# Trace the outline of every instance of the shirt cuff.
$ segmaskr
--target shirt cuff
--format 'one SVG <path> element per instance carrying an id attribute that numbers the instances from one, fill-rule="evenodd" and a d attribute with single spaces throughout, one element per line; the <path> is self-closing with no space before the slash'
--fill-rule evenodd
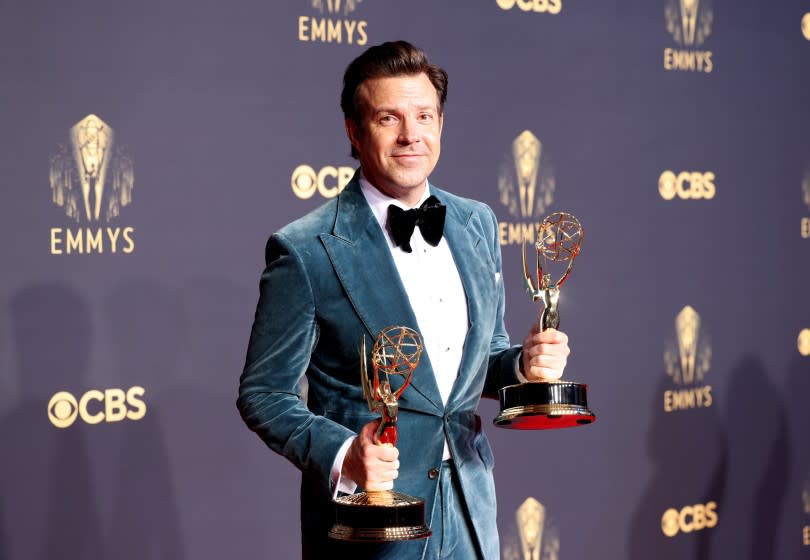
<path id="1" fill-rule="evenodd" d="M 525 383 L 530 382 L 524 375 L 521 371 L 520 365 L 522 361 L 522 356 L 523 352 L 521 348 L 521 350 L 516 356 L 514 362 L 514 371 L 517 378 L 520 383 Z"/>
<path id="2" fill-rule="evenodd" d="M 353 494 L 357 488 L 357 484 L 347 476 L 341 476 L 342 467 L 345 456 L 351 444 L 356 438 L 356 436 L 351 436 L 342 445 L 338 451 L 332 466 L 330 477 L 332 485 L 332 498 L 336 499 L 338 492 L 349 494 Z"/>

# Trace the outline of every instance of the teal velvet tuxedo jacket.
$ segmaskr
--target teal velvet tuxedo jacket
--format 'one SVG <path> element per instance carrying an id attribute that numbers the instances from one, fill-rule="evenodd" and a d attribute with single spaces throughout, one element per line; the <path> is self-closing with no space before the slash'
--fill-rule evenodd
<path id="1" fill-rule="evenodd" d="M 302 471 L 301 510 L 304 557 L 315 556 L 320 550 L 336 550 L 326 535 L 332 522 L 330 470 L 340 446 L 377 415 L 369 412 L 360 384 L 358 348 L 364 335 L 371 343 L 383 328 L 399 324 L 420 330 L 382 231 L 359 188 L 358 174 L 338 197 L 280 230 L 269 239 L 266 248 L 266 267 L 260 280 L 260 293 L 237 403 L 245 423 L 273 450 L 283 455 Z M 400 468 L 394 489 L 425 499 L 426 516 L 431 517 L 438 481 L 428 473 L 440 465 L 446 436 L 475 532 L 486 559 L 499 559 L 491 447 L 482 431 L 477 409 L 481 396 L 496 397 L 498 388 L 518 382 L 513 367 L 520 347 L 511 347 L 503 322 L 504 296 L 497 220 L 488 206 L 431 187 L 431 191 L 447 206 L 444 234 L 461 278 L 467 300 L 469 323 L 458 376 L 447 403 L 443 405 L 428 355 L 424 354 L 399 402 L 398 417 Z M 309 380 L 307 401 L 302 400 L 300 384 L 303 375 Z"/>

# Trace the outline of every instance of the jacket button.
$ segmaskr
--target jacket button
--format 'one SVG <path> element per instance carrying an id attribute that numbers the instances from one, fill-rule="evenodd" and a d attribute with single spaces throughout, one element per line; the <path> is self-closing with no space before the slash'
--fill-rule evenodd
<path id="1" fill-rule="evenodd" d="M 431 468 L 428 472 L 428 478 L 432 480 L 437 478 L 439 474 L 439 470 L 436 468 Z"/>

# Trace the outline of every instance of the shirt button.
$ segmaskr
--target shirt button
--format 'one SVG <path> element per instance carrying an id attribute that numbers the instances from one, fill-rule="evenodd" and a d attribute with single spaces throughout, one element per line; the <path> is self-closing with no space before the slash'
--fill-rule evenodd
<path id="1" fill-rule="evenodd" d="M 431 468 L 428 472 L 428 478 L 432 480 L 435 480 L 438 476 L 440 471 L 436 468 Z"/>

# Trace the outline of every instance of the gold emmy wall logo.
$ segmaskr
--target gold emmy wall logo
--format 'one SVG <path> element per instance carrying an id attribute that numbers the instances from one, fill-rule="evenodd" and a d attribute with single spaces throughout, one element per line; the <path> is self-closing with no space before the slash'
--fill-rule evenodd
<path id="1" fill-rule="evenodd" d="M 58 144 L 50 159 L 50 185 L 53 203 L 63 208 L 67 217 L 77 224 L 87 224 L 83 227 L 52 227 L 50 231 L 50 254 L 73 254 L 132 253 L 134 249 L 134 227 L 114 227 L 106 225 L 119 216 L 122 209 L 131 203 L 134 184 L 134 163 L 124 148 L 117 145 L 114 130 L 98 116 L 90 114 L 74 125 L 68 133 L 68 143 Z"/>
<path id="2" fill-rule="evenodd" d="M 665 371 L 677 388 L 664 391 L 663 404 L 665 412 L 689 409 L 709 407 L 713 405 L 712 386 L 703 384 L 705 376 L 711 366 L 712 351 L 708 335 L 702 330 L 701 317 L 693 307 L 686 305 L 675 318 L 675 338 L 666 344 L 664 355 Z"/>
<path id="3" fill-rule="evenodd" d="M 718 524 L 719 518 L 716 501 L 710 501 L 704 504 L 699 504 L 689 505 L 679 508 L 670 508 L 665 511 L 661 520 L 661 526 L 663 534 L 667 537 L 671 538 L 675 537 L 680 533 L 689 533 L 713 528 Z"/>
<path id="4" fill-rule="evenodd" d="M 514 539 L 505 546 L 503 552 L 503 560 L 559 560 L 560 546 L 559 532 L 545 506 L 532 497 L 528 497 L 516 511 L 516 522 L 518 533 L 518 538 Z M 519 544 L 513 541 L 519 540 Z"/>
<path id="5" fill-rule="evenodd" d="M 802 492 L 802 503 L 806 521 L 802 529 L 802 544 L 805 546 L 810 546 L 810 520 L 807 520 L 807 516 L 810 516 L 810 472 L 805 481 Z"/>
<path id="6" fill-rule="evenodd" d="M 660 196 L 667 201 L 675 199 L 682 200 L 709 200 L 714 198 L 717 192 L 716 181 L 716 176 L 714 172 L 684 171 L 677 173 L 670 170 L 666 170 L 659 175 L 658 188 Z"/>
<path id="7" fill-rule="evenodd" d="M 298 17 L 298 40 L 302 42 L 313 42 L 364 45 L 368 44 L 367 22 L 351 16 L 364 0 L 307 0 L 315 15 L 302 15 Z"/>
<path id="8" fill-rule="evenodd" d="M 562 6 L 562 0 L 496 0 L 496 4 L 503 10 L 509 10 L 516 8 L 524 12 L 545 13 L 553 15 L 560 13 Z"/>
<path id="9" fill-rule="evenodd" d="M 810 41 L 810 13 L 805 13 L 802 18 L 801 23 L 801 30 L 803 35 L 806 40 Z"/>
<path id="10" fill-rule="evenodd" d="M 79 418 L 85 423 L 93 425 L 103 422 L 111 423 L 126 420 L 138 421 L 146 415 L 147 407 L 143 399 L 145 391 L 143 387 L 134 386 L 125 391 L 116 388 L 101 390 L 90 390 L 81 395 L 78 400 L 72 393 L 65 391 L 60 391 L 53 395 L 48 403 L 47 410 L 48 417 L 51 424 L 58 428 L 69 428 Z"/>
<path id="11" fill-rule="evenodd" d="M 802 498 L 803 510 L 806 515 L 810 515 L 810 473 L 808 473 L 808 477 L 806 478 L 802 492 Z"/>
<path id="12" fill-rule="evenodd" d="M 797 345 L 799 353 L 803 356 L 810 356 L 810 328 L 803 328 L 799 333 L 797 340 Z"/>
<path id="13" fill-rule="evenodd" d="M 802 185 L 802 201 L 810 213 L 810 166 L 809 164 L 803 176 Z M 801 236 L 804 239 L 810 239 L 810 216 L 805 216 L 801 218 L 800 226 Z"/>
<path id="14" fill-rule="evenodd" d="M 318 193 L 324 198 L 328 199 L 336 197 L 347 185 L 351 180 L 355 172 L 354 167 L 344 166 L 337 167 L 328 165 L 316 170 L 312 165 L 302 164 L 294 169 L 291 176 L 291 188 L 296 197 L 302 199 L 308 199 Z"/>
<path id="15" fill-rule="evenodd" d="M 712 31 L 714 16 L 710 0 L 665 0 L 665 12 L 666 29 L 678 47 L 668 47 L 664 49 L 663 63 L 666 70 L 677 71 L 689 71 L 709 73 L 714 69 L 713 55 L 712 51 L 700 49 Z"/>
<path id="16" fill-rule="evenodd" d="M 537 227 L 547 212 L 554 199 L 556 185 L 551 164 L 544 152 L 543 144 L 533 132 L 524 129 L 514 140 L 509 151 L 504 157 L 499 172 L 498 183 L 499 199 L 510 215 L 521 221 L 507 222 L 499 222 L 500 245 L 521 244 L 524 240 L 534 242 Z"/>

